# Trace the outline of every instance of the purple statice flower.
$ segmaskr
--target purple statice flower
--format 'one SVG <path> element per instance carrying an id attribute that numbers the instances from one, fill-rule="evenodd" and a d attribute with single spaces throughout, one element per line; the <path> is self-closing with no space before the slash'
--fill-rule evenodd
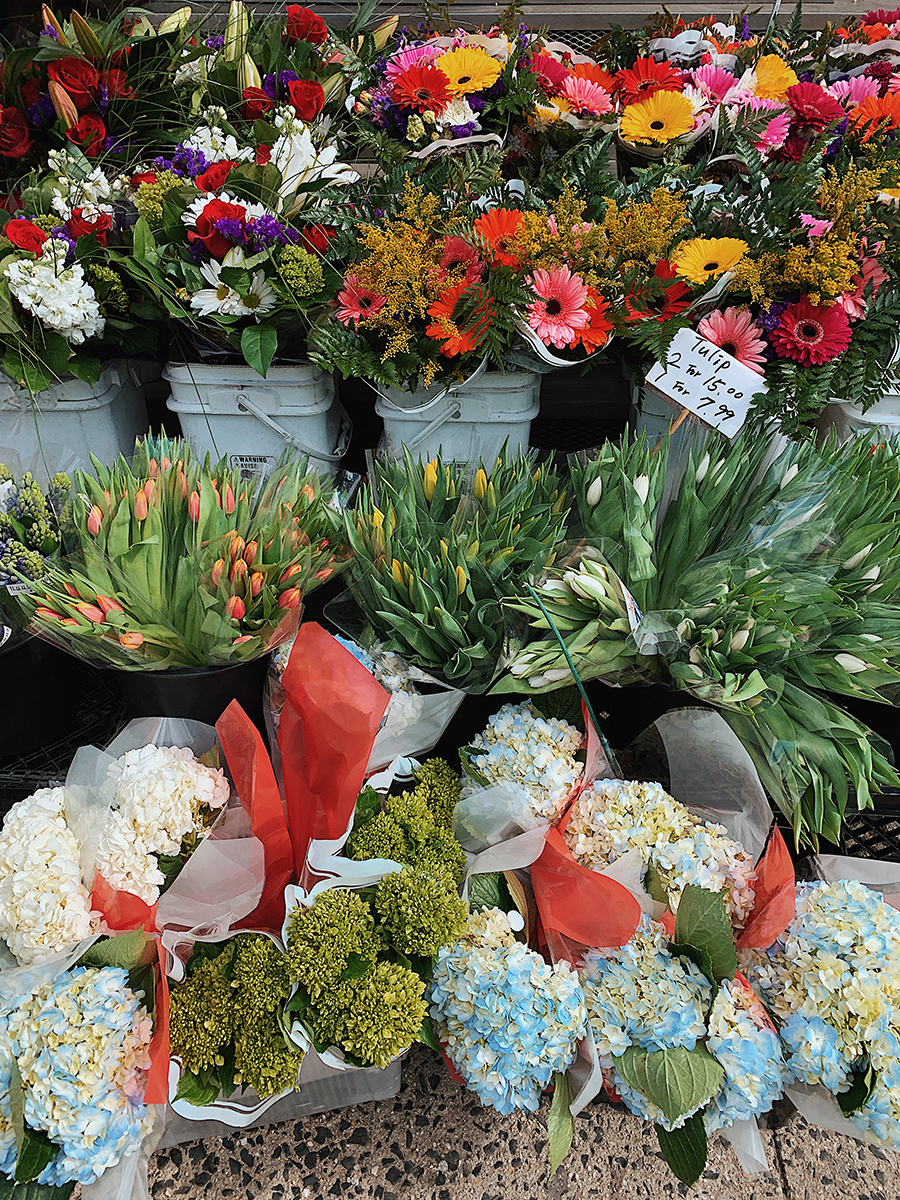
<path id="1" fill-rule="evenodd" d="M 505 85 L 502 76 L 490 87 L 482 92 L 482 96 L 486 99 L 495 99 L 505 94 Z M 471 97 L 470 104 L 471 106 Z"/>
<path id="2" fill-rule="evenodd" d="M 158 171 L 166 171 L 177 175 L 183 179 L 185 176 L 185 172 L 175 164 L 173 160 L 160 156 L 153 160 L 153 167 Z"/>
<path id="3" fill-rule="evenodd" d="M 55 117 L 55 112 L 50 94 L 45 92 L 36 103 L 28 107 L 27 112 L 28 117 L 33 126 L 37 127 L 41 127 L 53 121 Z"/>
<path id="4" fill-rule="evenodd" d="M 97 89 L 97 108 L 101 115 L 106 115 L 109 105 L 109 91 L 107 87 L 101 83 Z"/>
<path id="5" fill-rule="evenodd" d="M 473 112 L 478 113 L 483 112 L 485 105 L 485 101 L 483 98 L 476 96 L 469 96 L 468 99 L 469 105 Z"/>
<path id="6" fill-rule="evenodd" d="M 384 214 L 384 210 L 377 208 L 374 211 L 375 217 L 379 219 L 383 218 Z"/>
<path id="7" fill-rule="evenodd" d="M 751 32 L 748 18 L 746 14 L 743 14 L 739 37 L 742 42 L 746 42 L 750 40 L 751 36 Z"/>
<path id="8" fill-rule="evenodd" d="M 217 232 L 236 244 L 242 245 L 246 244 L 246 237 L 245 224 L 238 219 L 232 218 L 221 218 L 212 223 Z"/>
<path id="9" fill-rule="evenodd" d="M 837 136 L 832 140 L 826 148 L 823 155 L 826 161 L 832 161 L 837 155 L 839 151 L 843 140 L 843 136 L 846 132 L 849 125 L 849 119 L 845 119 L 836 127 L 835 132 Z"/>
<path id="10" fill-rule="evenodd" d="M 103 140 L 103 148 L 105 153 L 118 154 L 124 152 L 130 144 L 129 139 L 124 137 L 109 135 Z"/>
<path id="11" fill-rule="evenodd" d="M 267 74 L 263 80 L 263 90 L 270 99 L 274 102 L 277 96 L 277 82 L 275 74 Z"/>
<path id="12" fill-rule="evenodd" d="M 384 75 L 386 72 L 388 63 L 388 59 L 384 56 L 376 58 L 374 65 L 374 70 L 380 75 Z"/>
<path id="13" fill-rule="evenodd" d="M 771 333 L 776 326 L 782 314 L 794 301 L 791 298 L 780 301 L 773 301 L 767 310 L 760 312 L 759 321 L 766 333 Z"/>
<path id="14" fill-rule="evenodd" d="M 202 242 L 197 241 L 188 246 L 188 252 L 193 260 L 198 264 L 208 261 L 211 256 Z"/>
<path id="15" fill-rule="evenodd" d="M 299 76 L 292 70 L 283 70 L 278 74 L 279 90 L 282 97 L 287 95 L 288 84 L 298 80 Z"/>
<path id="16" fill-rule="evenodd" d="M 204 42 L 205 46 L 211 49 L 222 49 L 224 46 L 224 35 L 209 35 Z"/>
<path id="17" fill-rule="evenodd" d="M 475 122 L 469 122 L 465 124 L 457 126 L 450 126 L 450 131 L 455 138 L 462 138 L 472 136 L 477 131 L 477 126 Z"/>
<path id="18" fill-rule="evenodd" d="M 56 41 L 60 41 L 60 37 L 59 35 L 52 25 L 48 24 L 41 29 L 41 35 L 50 37 Z"/>
<path id="19" fill-rule="evenodd" d="M 299 240 L 299 232 L 282 224 L 272 214 L 267 214 L 260 217 L 252 218 L 247 221 L 245 230 L 247 246 L 253 254 L 277 245 L 285 245 Z M 222 231 L 226 236 L 231 237 L 223 228 Z M 217 222 L 217 229 L 221 223 Z"/>
<path id="20" fill-rule="evenodd" d="M 76 241 L 69 234 L 64 225 L 54 226 L 50 233 L 51 238 L 66 244 L 67 248 L 66 266 L 70 265 L 74 259 L 76 247 Z"/>

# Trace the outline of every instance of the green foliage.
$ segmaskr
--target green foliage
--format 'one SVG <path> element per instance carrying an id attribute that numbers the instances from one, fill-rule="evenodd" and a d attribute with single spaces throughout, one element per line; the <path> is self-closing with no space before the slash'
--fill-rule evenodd
<path id="1" fill-rule="evenodd" d="M 559 1072 L 555 1072 L 553 1078 L 554 1092 L 548 1117 L 548 1143 L 550 1167 L 550 1175 L 553 1176 L 569 1151 L 574 1135 L 574 1120 L 570 1111 L 571 1097 L 567 1077 Z"/>
<path id="2" fill-rule="evenodd" d="M 737 971 L 737 959 L 734 944 L 734 937 L 723 894 L 719 892 L 713 892 L 690 883 L 684 889 L 677 909 L 674 939 L 676 943 L 695 948 L 708 956 L 714 983 L 732 979 Z"/>
<path id="3" fill-rule="evenodd" d="M 707 1137 L 702 1113 L 697 1113 L 686 1120 L 684 1124 L 669 1132 L 659 1125 L 655 1126 L 662 1155 L 674 1174 L 690 1188 L 697 1182 L 705 1170 L 708 1152 Z"/>
<path id="4" fill-rule="evenodd" d="M 649 1051 L 631 1045 L 616 1061 L 617 1069 L 628 1086 L 639 1092 L 659 1108 L 668 1120 L 673 1123 L 703 1107 L 720 1088 L 724 1077 L 724 1070 L 714 1057 L 699 1045 L 690 1050 L 678 1047 Z"/>

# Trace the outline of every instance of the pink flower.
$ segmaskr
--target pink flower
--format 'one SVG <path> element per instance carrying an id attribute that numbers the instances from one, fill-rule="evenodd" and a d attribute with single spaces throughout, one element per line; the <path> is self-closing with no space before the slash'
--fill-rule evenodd
<path id="1" fill-rule="evenodd" d="M 528 282 L 540 298 L 528 306 L 527 313 L 528 323 L 542 341 L 560 348 L 568 346 L 576 339 L 577 331 L 582 329 L 588 324 L 590 317 L 585 305 L 588 298 L 588 288 L 579 277 L 571 272 L 568 267 L 561 266 L 549 270 L 537 269 Z"/>
<path id="2" fill-rule="evenodd" d="M 407 48 L 392 56 L 388 61 L 386 69 L 386 77 L 388 81 L 392 82 L 407 69 L 417 64 L 422 65 L 441 55 L 442 51 L 439 47 L 432 45 L 425 45 Z"/>
<path id="3" fill-rule="evenodd" d="M 865 76 L 861 75 L 848 79 L 839 81 L 831 85 L 826 89 L 833 98 L 844 104 L 847 109 L 855 107 L 871 96 L 878 96 L 880 91 L 878 81 Z"/>
<path id="4" fill-rule="evenodd" d="M 889 93 L 900 91 L 900 72 L 895 72 L 890 77 L 888 81 L 888 87 L 887 89 Z"/>
<path id="5" fill-rule="evenodd" d="M 720 67 L 708 65 L 699 68 L 692 73 L 691 80 L 694 87 L 704 95 L 720 103 L 737 83 L 736 78 L 732 73 Z"/>
<path id="6" fill-rule="evenodd" d="M 474 247 L 462 238 L 455 236 L 447 236 L 444 241 L 442 256 L 440 262 L 440 266 L 444 272 L 448 273 L 455 267 L 465 266 L 466 270 L 464 280 L 467 285 L 481 280 L 484 269 L 484 264 Z"/>
<path id="7" fill-rule="evenodd" d="M 850 343 L 852 335 L 847 315 L 839 303 L 830 307 L 813 305 L 805 296 L 785 310 L 769 336 L 778 357 L 793 359 L 805 366 L 820 365 L 830 361 L 846 350 Z"/>
<path id="8" fill-rule="evenodd" d="M 360 283 L 355 275 L 351 274 L 345 278 L 344 287 L 338 294 L 337 299 L 340 306 L 336 313 L 337 320 L 348 327 L 352 321 L 355 324 L 378 313 L 386 303 L 386 297 L 380 296 Z"/>
<path id="9" fill-rule="evenodd" d="M 822 236 L 833 228 L 833 222 L 826 220 L 818 219 L 808 214 L 804 213 L 800 215 L 800 224 L 807 229 L 808 236 L 812 238 L 817 238 Z"/>
<path id="10" fill-rule="evenodd" d="M 771 112 L 775 115 L 763 126 L 759 136 L 759 140 L 754 143 L 756 150 L 760 153 L 778 148 L 783 145 L 788 136 L 790 125 L 790 116 L 782 104 L 766 99 L 753 96 L 747 98 L 746 102 L 740 106 L 748 108 L 752 113 Z"/>
<path id="11" fill-rule="evenodd" d="M 540 88 L 547 97 L 560 93 L 562 87 L 569 74 L 567 68 L 560 62 L 550 55 L 543 53 L 538 53 L 531 61 L 531 70 L 537 75 Z"/>
<path id="12" fill-rule="evenodd" d="M 605 89 L 590 80 L 570 76 L 564 81 L 561 95 L 571 104 L 574 111 L 578 114 L 585 113 L 596 116 L 613 111 L 613 107 L 610 95 Z"/>
<path id="13" fill-rule="evenodd" d="M 698 323 L 698 333 L 759 375 L 764 373 L 766 342 L 762 339 L 763 330 L 753 319 L 750 310 L 731 307 L 722 310 L 715 310 Z"/>
<path id="14" fill-rule="evenodd" d="M 866 290 L 868 283 L 872 281 L 871 299 L 875 296 L 883 283 L 887 282 L 888 274 L 880 265 L 876 257 L 867 257 L 862 260 L 860 274 L 854 277 L 853 283 L 857 289 L 853 292 L 847 292 L 838 299 L 838 303 L 851 320 L 856 320 L 864 317 L 867 303 Z"/>

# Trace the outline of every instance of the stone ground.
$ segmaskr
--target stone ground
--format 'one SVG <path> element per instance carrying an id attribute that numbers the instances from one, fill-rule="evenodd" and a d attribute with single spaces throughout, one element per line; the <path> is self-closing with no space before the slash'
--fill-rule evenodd
<path id="1" fill-rule="evenodd" d="M 753 1179 L 746 1178 L 726 1142 L 714 1138 L 706 1174 L 692 1192 L 673 1177 L 658 1152 L 655 1135 L 647 1124 L 616 1106 L 595 1103 L 577 1121 L 572 1151 L 552 1181 L 547 1179 L 546 1099 L 538 1113 L 501 1118 L 454 1082 L 431 1053 L 416 1047 L 404 1064 L 402 1090 L 393 1100 L 357 1106 L 208 1141 L 187 1143 L 157 1153 L 150 1162 L 151 1200 L 325 1200 L 331 1196 L 354 1200 L 641 1200 L 673 1200 L 691 1195 L 692 1200 L 823 1200 L 839 1192 L 842 1200 L 896 1200 L 900 1195 L 900 1160 L 892 1153 L 810 1127 L 797 1114 L 783 1127 L 762 1132 L 771 1172 Z"/>

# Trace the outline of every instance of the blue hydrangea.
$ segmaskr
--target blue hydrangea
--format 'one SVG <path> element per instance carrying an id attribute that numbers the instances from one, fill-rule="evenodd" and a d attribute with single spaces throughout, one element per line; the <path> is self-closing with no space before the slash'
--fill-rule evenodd
<path id="1" fill-rule="evenodd" d="M 359 645 L 352 641 L 336 635 L 335 640 L 351 653 L 367 670 L 374 673 L 374 660 Z"/>
<path id="2" fill-rule="evenodd" d="M 706 1047 L 724 1069 L 724 1083 L 703 1116 L 708 1133 L 769 1111 L 775 1101 L 782 1096 L 784 1087 L 784 1060 L 780 1040 L 769 1024 L 763 1007 L 751 989 L 741 982 L 725 981 L 721 985 L 709 1016 Z"/>
<path id="3" fill-rule="evenodd" d="M 792 1080 L 807 1084 L 822 1083 L 830 1092 L 844 1091 L 850 1080 L 852 1064 L 845 1059 L 840 1032 L 818 1016 L 809 1016 L 798 1012 L 792 1014 L 781 1030 L 782 1041 L 789 1052 L 789 1073 Z"/>

